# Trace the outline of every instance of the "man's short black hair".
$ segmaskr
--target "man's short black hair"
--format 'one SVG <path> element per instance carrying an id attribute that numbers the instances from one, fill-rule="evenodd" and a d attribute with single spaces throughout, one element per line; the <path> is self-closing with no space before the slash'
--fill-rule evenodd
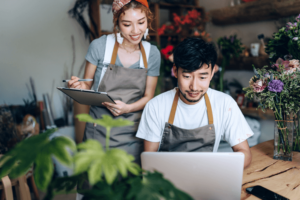
<path id="1" fill-rule="evenodd" d="M 208 43 L 203 40 L 204 39 L 196 38 L 187 38 L 178 45 L 174 50 L 174 62 L 176 67 L 178 68 L 180 67 L 184 69 L 192 72 L 199 69 L 203 66 L 204 63 L 208 65 L 208 67 L 210 63 L 213 71 L 213 68 L 216 62 L 217 58 L 217 54 L 214 46 L 212 43 Z"/>

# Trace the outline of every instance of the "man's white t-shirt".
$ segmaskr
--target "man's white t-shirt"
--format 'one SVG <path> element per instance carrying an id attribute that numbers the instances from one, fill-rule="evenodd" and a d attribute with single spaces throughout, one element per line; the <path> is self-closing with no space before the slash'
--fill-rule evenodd
<path id="1" fill-rule="evenodd" d="M 213 152 L 217 152 L 221 138 L 225 140 L 232 146 L 234 146 L 244 141 L 253 135 L 253 133 L 245 119 L 235 100 L 231 96 L 213 89 L 209 88 L 207 92 L 211 104 L 213 116 L 216 138 Z M 172 105 L 176 91 L 177 90 L 173 89 L 157 96 L 147 103 L 144 109 L 136 137 L 152 142 L 160 142 L 162 137 L 165 124 L 168 121 Z M 173 125 L 185 129 L 193 129 L 208 125 L 208 121 L 207 110 L 204 97 L 196 105 L 191 105 L 185 104 L 179 97 L 177 108 Z"/>

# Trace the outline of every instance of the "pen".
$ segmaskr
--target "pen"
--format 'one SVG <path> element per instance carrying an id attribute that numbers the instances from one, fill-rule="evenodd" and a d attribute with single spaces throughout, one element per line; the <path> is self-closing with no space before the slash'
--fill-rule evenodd
<path id="1" fill-rule="evenodd" d="M 80 79 L 77 81 L 93 81 L 93 79 Z M 72 80 L 70 80 L 62 80 L 62 82 L 68 82 Z"/>

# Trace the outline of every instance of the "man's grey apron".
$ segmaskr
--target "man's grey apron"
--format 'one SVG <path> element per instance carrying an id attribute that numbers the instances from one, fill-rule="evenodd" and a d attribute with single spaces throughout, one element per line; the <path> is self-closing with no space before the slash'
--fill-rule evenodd
<path id="1" fill-rule="evenodd" d="M 134 103 L 143 97 L 145 91 L 147 74 L 147 60 L 144 48 L 140 43 L 140 47 L 145 69 L 133 69 L 116 66 L 115 63 L 117 56 L 119 43 L 115 42 L 111 61 L 102 79 L 98 88 L 98 91 L 106 92 L 115 100 L 119 100 L 127 104 Z M 142 113 L 142 110 L 136 112 L 123 114 L 115 118 L 112 114 L 106 107 L 91 106 L 90 115 L 94 118 L 100 118 L 104 115 L 108 115 L 115 119 L 122 118 L 134 122 L 134 126 L 129 126 L 112 128 L 111 130 L 109 143 L 111 148 L 119 148 L 124 150 L 135 157 L 135 162 L 140 165 L 140 155 L 143 150 L 143 143 L 141 139 L 135 137 Z M 103 146 L 105 149 L 106 133 L 106 129 L 101 126 L 89 123 L 87 123 L 84 136 L 84 140 L 89 139 L 97 139 Z"/>
<path id="2" fill-rule="evenodd" d="M 194 129 L 189 130 L 180 128 L 173 125 L 174 120 L 178 102 L 178 100 L 180 93 L 179 89 L 177 87 L 177 91 L 174 98 L 169 118 L 169 121 L 165 123 L 165 127 L 161 141 L 159 151 L 164 152 L 212 152 L 215 142 L 215 130 L 213 122 L 213 118 L 211 106 L 208 95 L 204 94 L 209 124 L 205 126 Z M 192 120 L 197 120 L 196 118 Z"/>

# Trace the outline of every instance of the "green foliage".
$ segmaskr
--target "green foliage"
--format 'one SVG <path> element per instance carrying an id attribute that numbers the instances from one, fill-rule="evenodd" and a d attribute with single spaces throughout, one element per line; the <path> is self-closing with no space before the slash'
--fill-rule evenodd
<path id="1" fill-rule="evenodd" d="M 220 76 L 220 82 L 219 86 L 220 86 L 219 90 L 222 91 L 223 91 L 223 79 L 226 66 L 228 66 L 230 61 L 230 60 L 233 56 L 237 58 L 242 53 L 243 49 L 241 41 L 239 39 L 238 40 L 236 35 L 228 37 L 220 37 L 217 42 L 217 43 L 222 55 L 223 55 L 222 66 L 222 70 Z"/>
<path id="2" fill-rule="evenodd" d="M 233 36 L 225 37 L 220 37 L 217 42 L 219 48 L 224 58 L 225 59 L 229 59 L 234 56 L 237 57 L 242 53 L 243 49 L 242 44 L 239 38 L 238 40 L 236 35 Z"/>
<path id="3" fill-rule="evenodd" d="M 44 196 L 44 200 L 49 200 L 53 199 L 56 194 L 60 194 L 63 193 L 65 194 L 77 192 L 73 190 L 75 190 L 77 185 L 78 183 L 78 185 L 83 183 L 85 177 L 84 174 L 79 174 L 81 175 L 77 175 L 68 177 L 64 177 L 56 178 L 53 180 L 52 180 L 47 189 L 47 192 L 45 198 Z"/>
<path id="4" fill-rule="evenodd" d="M 273 37 L 266 46 L 266 51 L 269 55 L 271 60 L 275 63 L 278 58 L 285 58 L 285 56 L 290 55 L 291 55 L 293 59 L 300 59 L 300 23 L 299 18 L 300 20 L 300 15 L 297 17 L 292 21 L 287 23 L 286 27 L 282 27 L 279 31 L 273 34 Z"/>
<path id="5" fill-rule="evenodd" d="M 95 123 L 106 128 L 106 151 L 110 150 L 109 149 L 109 144 L 110 132 L 111 128 L 116 127 L 129 126 L 134 124 L 133 122 L 128 120 L 124 120 L 123 118 L 114 119 L 108 115 L 102 115 L 102 119 L 93 119 L 90 115 L 86 114 L 80 114 L 75 117 L 77 117 L 79 121 L 93 123 Z"/>
<path id="6" fill-rule="evenodd" d="M 0 159 L 0 179 L 8 174 L 13 178 L 15 178 L 25 174 L 32 165 L 35 164 L 34 178 L 38 188 L 43 190 L 47 188 L 46 200 L 53 199 L 54 196 L 62 192 L 67 193 L 73 192 L 76 184 L 81 185 L 87 177 L 91 185 L 94 185 L 93 189 L 88 191 L 80 191 L 85 194 L 85 198 L 94 199 L 105 199 L 156 200 L 160 199 L 181 200 L 192 199 L 188 195 L 175 188 L 170 182 L 164 179 L 162 175 L 157 172 L 151 173 L 146 171 L 142 180 L 142 171 L 138 165 L 133 163 L 134 157 L 128 154 L 124 151 L 116 148 L 104 151 L 100 143 L 95 140 L 88 140 L 85 142 L 77 145 L 78 151 L 73 141 L 66 137 L 60 136 L 49 140 L 49 136 L 57 130 L 54 129 L 42 134 L 28 138 L 20 143 L 13 149 Z M 133 123 L 127 120 L 119 119 L 115 120 L 108 116 L 104 115 L 102 119 L 94 119 L 88 115 L 78 115 L 79 120 L 98 124 L 105 127 L 109 130 L 114 127 L 132 125 Z M 50 156 L 55 156 L 61 163 L 74 168 L 74 175 L 67 177 L 52 179 L 53 175 L 53 164 Z M 70 148 L 74 154 L 74 158 L 69 154 L 65 147 Z"/>
<path id="7" fill-rule="evenodd" d="M 104 152 L 102 146 L 98 141 L 94 140 L 87 140 L 87 141 L 78 145 L 78 147 L 81 151 L 76 154 L 74 158 L 75 166 L 75 174 L 79 174 L 84 172 L 88 172 L 88 178 L 91 185 L 93 185 L 98 182 L 102 180 L 103 173 L 107 183 L 110 184 L 114 181 L 119 173 L 124 177 L 127 177 L 127 170 L 133 174 L 138 175 L 140 170 L 139 166 L 137 164 L 133 163 L 134 157 L 128 154 L 124 151 L 120 149 L 112 149 Z"/>
<path id="8" fill-rule="evenodd" d="M 67 166 L 72 166 L 73 160 L 66 148 L 67 147 L 72 150 L 76 150 L 75 143 L 70 139 L 66 137 L 57 137 L 50 140 L 49 137 L 56 129 L 52 129 L 42 134 L 35 136 L 33 136 L 19 143 L 15 148 L 11 150 L 3 156 L 0 160 L 0 165 L 1 169 L 0 174 L 0 178 L 1 178 L 9 174 L 10 178 L 15 178 L 24 175 L 30 168 L 35 163 L 35 174 L 34 172 L 35 181 L 38 187 L 43 190 L 46 189 L 51 180 L 53 173 L 53 164 L 51 159 L 51 155 L 55 157 L 63 164 Z"/>
<path id="9" fill-rule="evenodd" d="M 126 120 L 122 118 L 114 119 L 108 115 L 104 115 L 103 114 L 102 119 L 93 119 L 90 115 L 86 114 L 80 114 L 75 117 L 77 117 L 79 121 L 93 123 L 95 123 L 106 128 L 118 127 L 129 126 L 134 124 L 132 121 Z"/>
<path id="10" fill-rule="evenodd" d="M 119 200 L 159 200 L 163 199 L 170 200 L 188 200 L 192 199 L 189 195 L 175 188 L 174 185 L 167 180 L 163 178 L 162 174 L 158 172 L 146 172 L 143 177 L 139 176 L 131 176 L 121 181 L 115 181 L 111 186 L 104 182 L 99 182 L 94 186 L 92 190 L 85 192 L 84 191 L 85 199 L 96 199 Z"/>

